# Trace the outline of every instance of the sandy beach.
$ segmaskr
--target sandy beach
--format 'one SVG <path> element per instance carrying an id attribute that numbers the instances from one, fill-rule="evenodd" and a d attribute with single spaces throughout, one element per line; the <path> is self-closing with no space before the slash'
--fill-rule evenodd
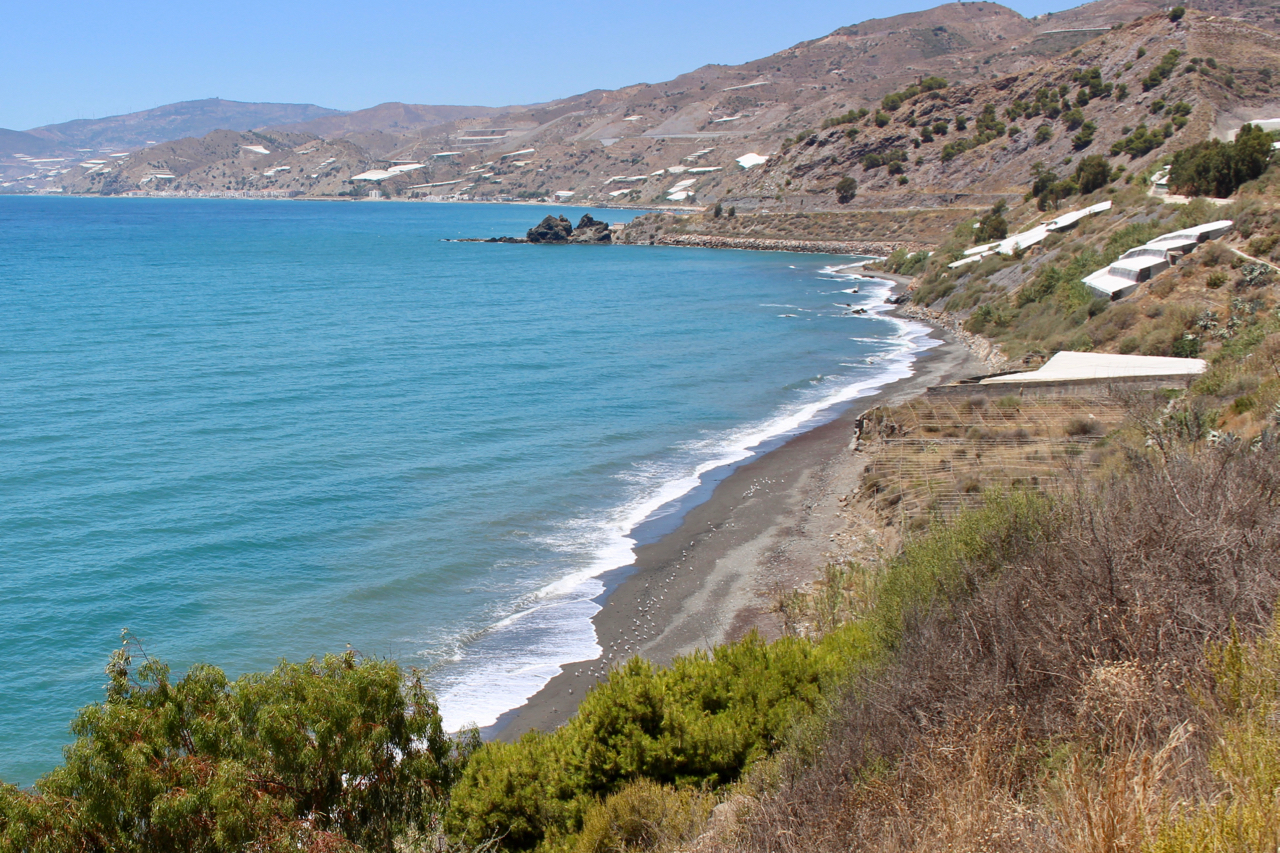
<path id="1" fill-rule="evenodd" d="M 851 404 L 841 415 L 732 470 L 714 489 L 709 498 L 690 509 L 673 532 L 637 548 L 634 566 L 620 572 L 624 579 L 610 583 L 594 621 L 603 657 L 567 666 L 524 705 L 504 715 L 486 734 L 510 741 L 531 730 L 550 731 L 568 720 L 589 688 L 612 668 L 637 654 L 661 665 L 698 648 L 709 649 L 744 636 L 753 628 L 769 639 L 781 635 L 782 626 L 775 605 L 780 593 L 812 584 L 829 561 L 869 555 L 876 545 L 866 520 L 849 516 L 839 500 L 857 490 L 864 464 L 855 448 L 859 415 L 876 406 L 897 404 L 920 394 L 926 387 L 989 371 L 952 332 L 936 329 L 930 335 L 942 342 L 917 357 L 911 375 Z"/>

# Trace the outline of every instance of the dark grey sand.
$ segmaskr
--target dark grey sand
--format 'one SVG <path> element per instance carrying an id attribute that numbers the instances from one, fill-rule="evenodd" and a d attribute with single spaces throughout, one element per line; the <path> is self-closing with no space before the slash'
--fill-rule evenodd
<path id="1" fill-rule="evenodd" d="M 775 605 L 779 592 L 800 588 L 816 579 L 826 563 L 849 555 L 841 551 L 850 538 L 850 526 L 838 499 L 857 490 L 864 463 L 855 449 L 857 420 L 863 412 L 880 405 L 895 405 L 919 395 L 927 387 L 985 373 L 984 365 L 947 332 L 935 330 L 933 336 L 943 341 L 916 359 L 913 375 L 859 400 L 836 419 L 803 433 L 740 467 L 718 484 L 708 500 L 690 509 L 675 532 L 637 548 L 633 572 L 610 593 L 593 621 L 604 653 L 600 659 L 568 665 L 528 702 L 500 719 L 492 730 L 501 740 L 513 740 L 531 730 L 549 731 L 566 722 L 590 687 L 613 667 L 636 655 L 664 665 L 680 654 L 738 639 L 754 628 L 769 639 L 782 633 Z"/>

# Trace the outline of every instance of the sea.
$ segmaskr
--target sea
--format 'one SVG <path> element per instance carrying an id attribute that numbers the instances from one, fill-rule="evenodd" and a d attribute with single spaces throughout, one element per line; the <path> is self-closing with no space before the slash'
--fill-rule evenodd
<path id="1" fill-rule="evenodd" d="M 667 247 L 505 245 L 451 240 L 520 234 L 549 212 L 577 220 L 584 210 L 556 206 L 356 202 L 0 197 L 0 781 L 26 786 L 59 763 L 76 710 L 103 698 L 104 666 L 126 630 L 177 673 L 200 661 L 236 675 L 349 649 L 424 670 L 449 728 L 488 726 L 532 695 L 565 664 L 599 654 L 591 620 L 609 584 L 626 574 L 640 525 L 656 537 L 727 471 L 911 371 L 914 358 L 931 343 L 924 326 L 885 316 L 888 283 L 841 269 L 856 258 Z M 592 210 L 596 217 L 623 222 L 634 212 Z"/>

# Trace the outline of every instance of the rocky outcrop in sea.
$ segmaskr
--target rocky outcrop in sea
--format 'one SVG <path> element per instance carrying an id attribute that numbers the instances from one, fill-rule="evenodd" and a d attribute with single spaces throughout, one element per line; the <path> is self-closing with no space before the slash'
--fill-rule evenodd
<path id="1" fill-rule="evenodd" d="M 529 230 L 524 238 L 506 236 L 494 238 L 463 238 L 453 242 L 475 242 L 521 244 L 609 244 L 613 242 L 613 232 L 610 223 L 594 219 L 590 214 L 584 214 L 575 228 L 567 217 L 548 215 L 539 223 Z"/>
<path id="2" fill-rule="evenodd" d="M 528 230 L 526 237 L 528 243 L 568 243 L 573 231 L 572 223 L 563 215 L 556 217 L 547 215 L 540 223 Z"/>
<path id="3" fill-rule="evenodd" d="M 584 214 L 569 239 L 570 243 L 604 244 L 612 242 L 612 233 L 610 223 L 594 219 L 590 214 Z"/>
<path id="4" fill-rule="evenodd" d="M 537 225 L 528 231 L 526 238 L 528 243 L 577 244 L 600 244 L 613 242 L 610 224 L 593 218 L 590 214 L 583 214 L 576 228 L 563 215 L 556 217 L 548 215 Z"/>

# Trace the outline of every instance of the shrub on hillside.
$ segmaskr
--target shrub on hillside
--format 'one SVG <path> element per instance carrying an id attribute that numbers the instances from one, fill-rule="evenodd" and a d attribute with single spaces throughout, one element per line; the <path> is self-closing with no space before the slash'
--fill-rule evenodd
<path id="1" fill-rule="evenodd" d="M 1005 239 L 1008 234 L 1008 225 L 1003 214 L 1006 208 L 1004 201 L 998 201 L 991 211 L 979 220 L 978 226 L 974 232 L 975 243 L 982 244 Z"/>
<path id="2" fill-rule="evenodd" d="M 925 265 L 929 257 L 929 252 L 923 251 L 911 253 L 905 248 L 897 248 L 881 264 L 887 271 L 904 275 L 912 275 Z"/>
<path id="3" fill-rule="evenodd" d="M 1119 838 L 1143 839 L 1170 803 L 1179 803 L 1169 830 L 1161 850 L 1258 849 L 1238 829 L 1260 844 L 1273 838 L 1275 774 L 1280 743 L 1269 720 L 1277 708 L 1274 650 L 1255 658 L 1248 642 L 1271 626 L 1280 580 L 1274 565 L 1280 542 L 1280 457 L 1237 447 L 1191 454 L 1168 442 L 1176 430 L 1161 398 L 1137 421 L 1164 453 L 1136 454 L 1133 469 L 1097 484 L 1080 480 L 1030 524 L 1000 523 L 1001 504 L 987 509 L 988 521 L 936 527 L 893 564 L 885 583 L 935 590 L 907 608 L 893 666 L 858 687 L 831 716 L 825 740 L 786 756 L 775 787 L 748 816 L 729 848 L 738 853 L 798 853 L 811 850 L 990 849 L 1025 851 L 1119 849 Z M 1231 768 L 1203 809 L 1189 809 L 1215 747 L 1215 768 Z M 1204 714 L 1223 706 L 1241 722 L 1218 733 Z M 977 534 L 978 549 L 952 549 L 959 525 Z"/>
<path id="4" fill-rule="evenodd" d="M 1104 187 L 1112 180 L 1112 174 L 1106 159 L 1101 155 L 1090 155 L 1081 159 L 1077 165 L 1075 179 L 1080 194 L 1088 194 Z"/>
<path id="5" fill-rule="evenodd" d="M 818 644 L 792 638 L 766 644 L 754 635 L 738 643 L 679 658 L 667 670 L 634 658 L 591 691 L 569 723 L 550 734 L 530 733 L 515 744 L 490 743 L 473 755 L 460 782 L 455 786 L 445 822 L 451 833 L 475 845 L 500 836 L 505 850 L 529 850 L 546 839 L 563 838 L 579 831 L 593 803 L 640 779 L 679 788 L 722 785 L 736 780 L 749 764 L 774 752 L 793 723 L 816 705 L 822 683 L 839 678 L 858 662 L 876 657 L 878 647 L 866 641 L 863 629 L 851 628 Z"/>
<path id="6" fill-rule="evenodd" d="M 1178 59 L 1182 55 L 1180 51 L 1172 49 L 1165 55 L 1142 82 L 1143 91 L 1149 91 L 1159 85 L 1171 76 L 1176 68 Z"/>
<path id="7" fill-rule="evenodd" d="M 835 188 L 837 195 L 837 202 L 844 205 L 856 197 L 858 186 L 856 179 L 851 176 L 846 176 L 837 183 Z"/>
<path id="8" fill-rule="evenodd" d="M 1113 157 L 1122 153 L 1128 154 L 1133 159 L 1143 156 L 1164 144 L 1165 138 L 1164 133 L 1152 133 L 1145 124 L 1141 124 L 1126 136 L 1112 144 L 1110 151 Z"/>
<path id="9" fill-rule="evenodd" d="M 1097 128 L 1096 124 L 1091 121 L 1085 121 L 1081 127 L 1080 132 L 1073 136 L 1072 141 L 1074 149 L 1078 151 L 1088 147 L 1092 144 Z"/>
<path id="10" fill-rule="evenodd" d="M 825 119 L 822 124 L 823 129 L 835 126 L 852 123 L 859 120 L 867 115 L 869 111 L 865 108 L 852 109 L 841 115 Z"/>
<path id="11" fill-rule="evenodd" d="M 1183 194 L 1197 196 L 1230 197 L 1242 183 L 1259 178 L 1271 163 L 1271 136 L 1259 127 L 1246 123 L 1232 143 L 1213 140 L 1198 143 L 1176 153 L 1171 166 L 1169 181 L 1171 189 Z"/>

